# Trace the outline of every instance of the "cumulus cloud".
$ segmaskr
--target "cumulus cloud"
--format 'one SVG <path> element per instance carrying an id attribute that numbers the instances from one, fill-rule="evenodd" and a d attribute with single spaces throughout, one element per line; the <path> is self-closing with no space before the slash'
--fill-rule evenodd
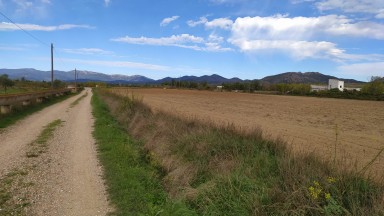
<path id="1" fill-rule="evenodd" d="M 383 12 L 384 2 L 381 0 L 323 0 L 323 1 L 316 3 L 316 7 L 321 11 L 334 10 L 342 10 L 343 12 L 350 13 L 364 13 L 375 14 L 377 19 L 378 18 L 384 18 L 383 16 L 384 10 Z"/>
<path id="2" fill-rule="evenodd" d="M 380 76 L 384 77 L 384 69 L 383 71 L 384 65 L 384 61 L 380 62 L 376 62 L 362 63 L 351 64 L 339 66 L 338 69 L 341 73 L 345 74 L 354 75 L 358 75 L 367 77 L 367 78 L 371 76 Z"/>
<path id="3" fill-rule="evenodd" d="M 297 4 L 307 2 L 312 2 L 316 0 L 291 0 L 292 5 L 293 4 Z"/>
<path id="4" fill-rule="evenodd" d="M 338 49 L 334 43 L 322 41 L 304 41 L 282 40 L 242 40 L 230 39 L 230 42 L 239 47 L 242 51 L 247 52 L 267 51 L 272 52 L 276 51 L 279 52 L 283 52 L 290 55 L 295 58 L 299 60 L 309 58 L 325 58 L 337 60 L 344 60 L 344 50 Z"/>
<path id="5" fill-rule="evenodd" d="M 358 22 L 354 22 L 344 16 L 332 15 L 316 17 L 295 17 L 291 18 L 279 15 L 266 17 L 249 17 L 237 18 L 233 25 L 232 30 L 234 37 L 268 38 L 271 39 L 293 39 L 300 40 L 314 38 L 323 35 L 336 35 L 361 37 L 379 39 L 384 39 L 384 25 L 382 24 L 366 21 Z"/>
<path id="6" fill-rule="evenodd" d="M 161 71 L 168 71 L 172 69 L 167 66 L 153 64 L 149 64 L 137 62 L 123 61 L 110 61 L 92 60 L 72 59 L 65 58 L 61 58 L 58 60 L 65 62 L 81 63 L 84 64 L 100 66 L 115 67 L 129 68 L 140 69 L 150 70 Z"/>
<path id="7" fill-rule="evenodd" d="M 104 3 L 107 8 L 110 4 L 111 0 L 104 0 Z"/>
<path id="8" fill-rule="evenodd" d="M 132 44 L 150 45 L 163 46 L 172 46 L 190 49 L 201 51 L 227 51 L 230 49 L 221 47 L 217 40 L 216 41 L 212 40 L 205 40 L 204 38 L 191 35 L 187 34 L 182 34 L 180 35 L 173 35 L 169 37 L 154 38 L 144 37 L 131 37 L 127 36 L 119 38 L 111 39 L 112 41 L 121 42 Z"/>
<path id="9" fill-rule="evenodd" d="M 173 35 L 169 37 L 154 38 L 142 37 L 136 38 L 127 36 L 125 37 L 113 39 L 111 40 L 113 41 L 135 44 L 159 45 L 166 46 L 182 44 L 195 43 L 201 43 L 205 40 L 202 38 L 187 34 L 182 34 L 180 35 Z"/>
<path id="10" fill-rule="evenodd" d="M 12 23 L 6 22 L 1 22 L 0 25 L 0 31 L 11 31 L 22 30 L 19 28 L 21 28 L 27 31 L 52 31 L 63 30 L 67 30 L 75 28 L 80 28 L 91 29 L 94 27 L 87 25 L 80 25 L 70 24 L 66 24 L 55 26 L 45 26 L 33 24 L 17 24 L 17 26 Z"/>
<path id="11" fill-rule="evenodd" d="M 16 6 L 15 7 L 15 16 L 24 17 L 31 16 L 35 18 L 44 18 L 48 16 L 49 12 L 49 6 L 53 4 L 52 3 L 51 0 L 13 0 L 8 2 L 7 3 L 7 4 Z"/>
<path id="12" fill-rule="evenodd" d="M 195 21 L 191 20 L 187 21 L 187 23 L 190 27 L 194 27 L 198 25 L 204 24 L 208 22 L 208 20 L 206 16 L 202 16 L 204 17 L 200 17 L 199 20 Z"/>
<path id="13" fill-rule="evenodd" d="M 373 58 L 373 56 L 366 57 L 357 55 L 347 54 L 345 50 L 338 48 L 336 44 L 318 39 L 328 35 L 337 36 L 341 36 L 370 38 L 384 40 L 384 25 L 377 23 L 365 21 L 359 22 L 355 22 L 343 16 L 332 15 L 316 17 L 295 17 L 291 18 L 284 15 L 276 15 L 267 17 L 247 17 L 237 18 L 233 24 L 230 30 L 231 35 L 228 42 L 239 48 L 242 52 L 269 51 L 274 51 L 287 53 L 297 59 L 312 58 L 325 58 L 332 59 L 336 61 L 353 60 L 360 60 L 366 58 Z"/>
<path id="14" fill-rule="evenodd" d="M 227 18 L 219 18 L 211 21 L 208 21 L 204 23 L 207 28 L 218 28 L 227 29 L 231 29 L 232 25 L 233 25 L 233 21 Z"/>
<path id="15" fill-rule="evenodd" d="M 171 16 L 173 17 L 164 18 L 160 24 L 160 26 L 166 26 L 172 22 L 178 19 L 180 17 L 178 16 Z"/>
<path id="16" fill-rule="evenodd" d="M 202 16 L 204 17 L 200 17 L 197 21 L 190 20 L 186 23 L 191 27 L 194 27 L 199 25 L 203 25 L 207 28 L 217 28 L 226 29 L 226 30 L 230 29 L 233 23 L 233 22 L 231 19 L 227 18 L 219 18 L 209 21 L 206 16 Z"/>
<path id="17" fill-rule="evenodd" d="M 77 49 L 61 49 L 65 52 L 74 54 L 91 55 L 112 55 L 113 53 L 114 52 L 103 50 L 104 49 L 94 48 L 79 48 Z"/>
<path id="18" fill-rule="evenodd" d="M 252 1 L 253 0 L 210 0 L 210 2 L 217 4 L 237 4 L 244 3 Z"/>

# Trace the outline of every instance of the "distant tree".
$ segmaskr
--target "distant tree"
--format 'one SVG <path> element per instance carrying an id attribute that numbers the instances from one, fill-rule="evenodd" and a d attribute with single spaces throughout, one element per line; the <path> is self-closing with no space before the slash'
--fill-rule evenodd
<path id="1" fill-rule="evenodd" d="M 377 76 L 372 76 L 370 82 L 380 81 L 383 80 L 383 77 Z"/>
<path id="2" fill-rule="evenodd" d="M 379 95 L 384 94 L 384 83 L 381 79 L 380 77 L 372 77 L 371 79 L 372 81 L 364 85 L 362 89 L 362 92 L 368 94 L 375 95 Z"/>
<path id="3" fill-rule="evenodd" d="M 57 80 L 54 80 L 53 84 L 53 88 L 61 88 L 65 86 L 65 83 L 61 81 L 56 79 Z"/>
<path id="4" fill-rule="evenodd" d="M 7 74 L 4 74 L 0 76 L 0 84 L 4 89 L 5 94 L 6 92 L 8 87 L 10 87 L 14 85 L 14 82 L 10 79 L 9 79 Z"/>

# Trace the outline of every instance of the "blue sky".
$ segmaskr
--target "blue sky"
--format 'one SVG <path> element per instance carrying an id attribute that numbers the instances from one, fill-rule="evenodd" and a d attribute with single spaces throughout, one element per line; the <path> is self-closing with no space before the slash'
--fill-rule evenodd
<path id="1" fill-rule="evenodd" d="M 267 76 L 289 71 L 315 71 L 339 77 L 368 81 L 371 76 L 384 76 L 384 0 L 193 0 L 52 0 L 0 0 L 0 11 L 14 22 L 17 26 L 0 14 L 0 68 L 35 68 L 41 70 L 50 70 L 50 43 L 54 43 L 55 69 L 67 71 L 75 69 L 94 71 L 110 74 L 141 75 L 156 79 L 169 76 L 176 77 L 187 75 L 203 75 L 218 74 L 228 78 L 258 79 Z"/>

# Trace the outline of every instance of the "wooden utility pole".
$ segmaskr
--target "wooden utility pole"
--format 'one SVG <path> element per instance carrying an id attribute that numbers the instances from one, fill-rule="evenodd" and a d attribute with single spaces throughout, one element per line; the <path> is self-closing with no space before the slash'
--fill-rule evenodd
<path id="1" fill-rule="evenodd" d="M 54 73 L 53 58 L 53 43 L 51 43 L 51 88 L 55 87 L 53 85 L 54 77 Z"/>
<path id="2" fill-rule="evenodd" d="M 75 67 L 75 90 L 77 93 L 77 70 Z"/>

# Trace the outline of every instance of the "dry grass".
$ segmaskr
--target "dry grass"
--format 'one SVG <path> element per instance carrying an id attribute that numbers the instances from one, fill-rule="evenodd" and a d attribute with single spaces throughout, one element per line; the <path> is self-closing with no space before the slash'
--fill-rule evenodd
<path id="1" fill-rule="evenodd" d="M 310 154 L 293 156 L 286 144 L 279 140 L 267 140 L 263 137 L 260 128 L 253 131 L 240 131 L 233 126 L 217 127 L 212 124 L 189 119 L 184 119 L 160 112 L 154 113 L 142 103 L 140 99 L 127 92 L 125 97 L 118 96 L 104 90 L 101 95 L 113 114 L 130 134 L 143 142 L 150 163 L 163 171 L 162 181 L 171 197 L 185 200 L 189 205 L 203 215 L 351 215 L 377 215 L 384 214 L 383 199 L 384 186 L 383 181 L 373 181 L 355 170 L 343 170 L 326 161 L 320 159 L 315 155 Z"/>

